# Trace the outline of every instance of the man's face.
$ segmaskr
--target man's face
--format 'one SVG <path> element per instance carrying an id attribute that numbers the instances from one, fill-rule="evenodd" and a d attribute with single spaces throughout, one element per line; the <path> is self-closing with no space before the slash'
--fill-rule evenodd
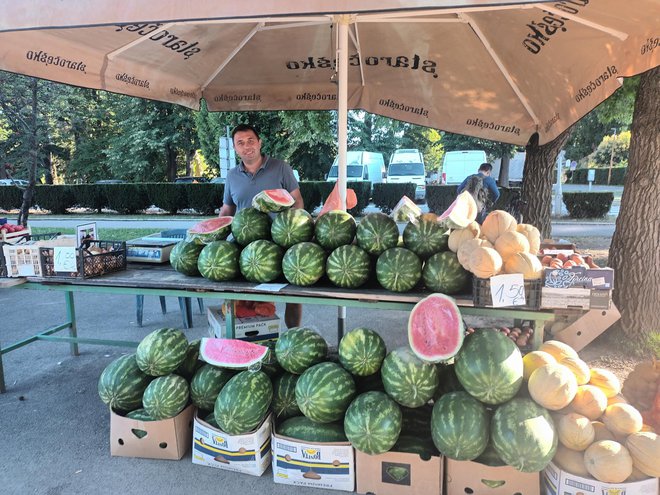
<path id="1" fill-rule="evenodd" d="M 261 140 L 257 138 L 256 134 L 250 130 L 245 131 L 240 131 L 235 134 L 233 139 L 235 151 L 244 162 L 253 162 L 261 157 Z"/>

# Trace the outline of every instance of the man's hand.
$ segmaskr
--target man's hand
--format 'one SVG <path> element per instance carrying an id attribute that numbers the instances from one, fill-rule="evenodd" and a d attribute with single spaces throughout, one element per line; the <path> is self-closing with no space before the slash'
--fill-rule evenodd
<path id="1" fill-rule="evenodd" d="M 219 216 L 234 216 L 236 210 L 236 206 L 234 205 L 223 204 L 219 212 Z"/>

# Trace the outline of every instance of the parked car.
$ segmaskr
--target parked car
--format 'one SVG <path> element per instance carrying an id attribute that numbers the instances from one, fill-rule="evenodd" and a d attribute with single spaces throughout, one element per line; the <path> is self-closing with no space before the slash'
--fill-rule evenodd
<path id="1" fill-rule="evenodd" d="M 28 186 L 29 182 L 25 180 L 21 179 L 0 179 L 0 186 L 9 186 L 13 185 L 22 186 Z"/>
<path id="2" fill-rule="evenodd" d="M 347 170 L 347 182 L 358 181 L 369 181 L 373 184 L 385 182 L 386 170 L 382 153 L 363 151 L 348 151 L 346 156 Z M 338 181 L 338 155 L 334 161 L 327 176 L 327 181 L 334 182 Z"/>
<path id="3" fill-rule="evenodd" d="M 443 159 L 442 172 L 442 184 L 461 184 L 464 179 L 472 174 L 476 174 L 480 165 L 488 160 L 485 151 L 481 150 L 463 150 L 459 151 L 454 151 L 446 152 Z"/>
<path id="4" fill-rule="evenodd" d="M 425 178 L 426 174 L 423 156 L 417 149 L 397 149 L 391 155 L 387 173 L 387 183 L 413 183 L 416 185 L 415 200 L 420 201 L 425 199 L 426 187 L 426 182 Z"/>
<path id="5" fill-rule="evenodd" d="M 101 180 L 95 181 L 95 184 L 119 184 L 126 183 L 126 181 L 125 180 L 115 179 L 109 179 L 107 180 Z"/>
<path id="6" fill-rule="evenodd" d="M 174 182 L 177 183 L 206 183 L 210 181 L 205 177 L 201 176 L 183 176 L 181 177 L 177 177 Z"/>
<path id="7" fill-rule="evenodd" d="M 224 177 L 216 177 L 212 179 L 211 178 L 210 183 L 219 183 L 223 184 L 226 182 L 226 178 Z"/>

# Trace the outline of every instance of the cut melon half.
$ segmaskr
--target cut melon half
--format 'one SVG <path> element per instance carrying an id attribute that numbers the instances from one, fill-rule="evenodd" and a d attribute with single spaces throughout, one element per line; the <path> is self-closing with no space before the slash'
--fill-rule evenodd
<path id="1" fill-rule="evenodd" d="M 196 243 L 197 244 L 209 244 L 212 242 L 219 240 L 225 240 L 231 231 L 231 224 L 233 220 L 233 216 L 222 216 L 203 221 L 194 225 L 190 228 L 187 231 L 188 240 Z"/>
<path id="2" fill-rule="evenodd" d="M 240 340 L 234 339 L 202 338 L 200 346 L 200 358 L 204 361 L 214 366 L 233 369 L 246 369 L 265 361 L 269 355 L 270 351 L 268 347 L 253 343 Z"/>
<path id="3" fill-rule="evenodd" d="M 451 205 L 440 216 L 438 221 L 444 221 L 450 229 L 463 229 L 476 219 L 478 212 L 478 208 L 474 199 L 470 193 L 465 191 L 460 193 Z"/>
<path id="4" fill-rule="evenodd" d="M 453 298 L 436 292 L 421 300 L 415 305 L 410 314 L 408 324 L 408 337 L 410 346 L 414 353 L 421 359 L 428 362 L 435 363 L 446 361 L 456 355 L 460 349 L 464 339 L 464 324 L 458 307 Z"/>
<path id="5" fill-rule="evenodd" d="M 276 212 L 280 212 L 291 207 L 295 202 L 293 197 L 286 189 L 271 189 L 262 191 L 255 195 L 252 202 L 252 206 L 258 210 L 265 213 Z"/>

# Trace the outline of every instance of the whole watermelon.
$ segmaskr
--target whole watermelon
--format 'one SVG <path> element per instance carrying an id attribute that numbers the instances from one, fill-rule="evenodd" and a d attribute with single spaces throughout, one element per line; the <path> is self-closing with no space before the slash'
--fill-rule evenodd
<path id="1" fill-rule="evenodd" d="M 465 339 L 463 346 L 456 357 L 454 368 L 458 379 L 467 392 L 482 402 L 493 405 L 501 404 L 513 398 L 517 393 L 523 382 L 523 365 L 522 356 L 519 349 L 513 341 L 502 333 L 486 329 L 479 329 Z"/>
<path id="2" fill-rule="evenodd" d="M 174 373 L 188 380 L 192 379 L 195 373 L 204 363 L 204 362 L 199 359 L 199 352 L 201 341 L 200 339 L 196 339 L 188 344 L 188 348 L 184 359 Z"/>
<path id="3" fill-rule="evenodd" d="M 132 411 L 126 414 L 126 418 L 135 419 L 139 421 L 156 421 L 148 414 L 144 408 L 140 408 Z M 146 431 L 145 434 L 146 437 Z"/>
<path id="4" fill-rule="evenodd" d="M 199 256 L 197 264 L 199 272 L 203 277 L 213 281 L 227 281 L 235 279 L 240 273 L 239 260 L 240 250 L 237 244 L 222 240 L 220 241 L 215 241 L 205 246 Z"/>
<path id="5" fill-rule="evenodd" d="M 254 430 L 264 419 L 270 406 L 273 395 L 273 390 L 271 382 L 267 375 L 263 372 L 246 370 L 239 373 L 230 379 L 221 390 L 216 400 L 214 410 L 214 416 L 219 427 L 223 431 L 232 435 L 241 435 Z"/>
<path id="6" fill-rule="evenodd" d="M 354 382 L 350 374 L 338 364 L 330 362 L 323 362 L 308 368 L 300 377 L 296 385 L 296 400 L 300 409 L 305 416 L 314 421 L 321 423 L 328 423 L 340 420 L 354 397 L 356 390 Z"/>
<path id="7" fill-rule="evenodd" d="M 269 239 L 270 235 L 271 223 L 270 217 L 267 213 L 263 213 L 252 207 L 247 207 L 235 214 L 231 226 L 231 231 L 234 238 L 240 245 L 245 246 L 256 240 L 265 239 Z"/>
<path id="8" fill-rule="evenodd" d="M 297 404 L 295 396 L 295 388 L 299 375 L 288 373 L 282 373 L 273 383 L 273 396 L 271 408 L 278 421 L 295 416 L 299 416 L 301 412 Z"/>
<path id="9" fill-rule="evenodd" d="M 434 405 L 431 422 L 431 431 L 434 444 L 442 454 L 452 459 L 462 461 L 475 459 L 486 449 L 489 439 L 489 418 L 488 413 L 484 405 L 465 392 L 452 392 L 442 396 Z"/>
<path id="10" fill-rule="evenodd" d="M 317 423 L 304 416 L 295 416 L 285 420 L 278 425 L 276 430 L 279 435 L 308 442 L 344 442 L 347 440 L 342 423 Z"/>
<path id="11" fill-rule="evenodd" d="M 281 212 L 274 218 L 271 228 L 271 234 L 272 240 L 286 250 L 295 244 L 302 242 L 311 241 L 314 235 L 314 221 L 310 213 L 303 209 L 293 208 Z"/>
<path id="12" fill-rule="evenodd" d="M 183 378 L 174 374 L 161 376 L 153 380 L 146 389 L 144 393 L 142 403 L 147 414 L 156 420 L 166 419 L 175 417 L 185 408 L 188 403 L 189 397 L 189 386 L 187 381 Z"/>
<path id="13" fill-rule="evenodd" d="M 242 250 L 239 260 L 240 271 L 248 281 L 258 283 L 266 283 L 274 280 L 280 276 L 282 272 L 281 267 L 283 252 L 281 247 L 271 241 L 265 240 L 255 240 L 249 244 Z"/>
<path id="14" fill-rule="evenodd" d="M 235 373 L 225 369 L 218 368 L 209 364 L 204 364 L 194 375 L 190 383 L 190 393 L 193 404 L 200 409 L 207 411 L 213 410 L 215 402 L 219 393 L 227 382 Z"/>
<path id="15" fill-rule="evenodd" d="M 334 285 L 344 288 L 357 288 L 366 283 L 369 277 L 371 265 L 371 260 L 368 254 L 362 249 L 355 245 L 346 245 L 336 248 L 328 257 L 326 263 L 326 272 L 329 279 Z"/>
<path id="16" fill-rule="evenodd" d="M 134 353 L 120 357 L 109 363 L 101 374 L 98 384 L 98 392 L 102 401 L 113 409 L 120 412 L 132 411 L 137 408 L 141 407 L 143 394 L 146 388 L 153 378 L 145 374 L 139 367 Z"/>
<path id="17" fill-rule="evenodd" d="M 456 375 L 454 363 L 442 363 L 438 364 L 439 378 L 439 385 L 434 395 L 434 400 L 436 401 L 445 394 L 458 391 L 464 391 L 464 389 Z"/>
<path id="18" fill-rule="evenodd" d="M 356 233 L 356 223 L 353 217 L 347 212 L 340 210 L 332 210 L 318 217 L 315 226 L 315 230 L 316 242 L 329 252 L 343 245 L 348 245 L 352 243 Z"/>
<path id="19" fill-rule="evenodd" d="M 325 340 L 319 333 L 312 329 L 307 327 L 295 327 L 287 330 L 281 334 L 275 346 L 275 354 L 278 362 L 282 368 L 290 373 L 297 374 L 301 374 L 312 365 L 319 363 L 326 358 L 328 350 L 327 344 Z"/>
<path id="20" fill-rule="evenodd" d="M 372 391 L 360 395 L 353 400 L 347 410 L 344 420 L 344 429 L 347 437 L 355 449 L 370 455 L 377 455 L 389 451 L 395 444 L 400 434 L 402 425 L 402 413 L 396 402 L 382 392 Z"/>
<path id="21" fill-rule="evenodd" d="M 186 357 L 188 349 L 188 342 L 186 337 L 182 331 L 174 328 L 161 328 L 150 333 L 142 339 L 137 348 L 136 353 L 137 364 L 144 373 L 153 376 L 162 376 L 167 375 L 175 371 L 182 363 Z"/>
<path id="22" fill-rule="evenodd" d="M 402 416 L 402 434 L 431 439 L 431 424 L 433 405 L 429 404 L 424 405 L 416 408 L 412 408 L 401 406 Z"/>
<path id="23" fill-rule="evenodd" d="M 376 269 L 376 273 L 378 281 L 383 288 L 396 292 L 405 292 L 411 290 L 420 280 L 422 273 L 422 265 L 418 256 L 408 249 L 399 247 L 394 247 L 383 252 L 378 258 Z"/>
<path id="24" fill-rule="evenodd" d="M 438 216 L 432 213 L 427 213 L 408 223 L 405 228 L 403 234 L 403 239 L 405 247 L 413 252 L 421 258 L 426 259 L 435 254 L 448 249 L 448 240 L 449 234 L 447 228 L 438 222 Z"/>
<path id="25" fill-rule="evenodd" d="M 396 444 L 392 447 L 391 451 L 396 452 L 410 453 L 419 455 L 422 459 L 426 460 L 439 455 L 438 451 L 434 444 L 430 435 L 423 437 L 412 435 L 407 435 L 402 432 L 397 440 Z"/>
<path id="26" fill-rule="evenodd" d="M 285 253 L 282 260 L 282 270 L 287 281 L 293 285 L 304 286 L 310 286 L 317 282 L 325 273 L 326 253 L 322 247 L 312 242 L 301 242 L 290 247 Z"/>
<path id="27" fill-rule="evenodd" d="M 371 213 L 362 218 L 356 229 L 356 236 L 358 245 L 368 253 L 372 255 L 378 256 L 387 250 L 397 246 L 399 238 L 399 231 L 396 222 L 390 217 L 382 213 Z"/>
<path id="28" fill-rule="evenodd" d="M 454 253 L 450 251 L 433 254 L 425 263 L 422 273 L 423 280 L 425 285 L 430 291 L 443 293 L 449 295 L 459 293 L 468 287 L 468 284 L 471 279 L 471 273 L 464 269 L 458 260 L 458 256 Z"/>
<path id="29" fill-rule="evenodd" d="M 433 396 L 439 382 L 439 377 L 436 365 L 421 360 L 407 347 L 400 347 L 390 352 L 383 361 L 381 372 L 384 387 L 387 394 L 400 404 L 404 406 L 413 408 L 421 406 L 428 402 Z"/>
<path id="30" fill-rule="evenodd" d="M 385 357 L 386 353 L 386 346 L 381 336 L 371 329 L 359 327 L 349 332 L 342 337 L 338 347 L 338 352 L 339 360 L 343 367 L 353 375 L 362 376 L 367 376 L 378 372 Z"/>
<path id="31" fill-rule="evenodd" d="M 170 253 L 170 263 L 173 269 L 178 272 L 188 276 L 196 276 L 200 274 L 198 268 L 198 259 L 200 254 L 204 247 L 204 244 L 197 244 L 196 242 L 183 240 L 179 242 L 175 245 Z"/>

